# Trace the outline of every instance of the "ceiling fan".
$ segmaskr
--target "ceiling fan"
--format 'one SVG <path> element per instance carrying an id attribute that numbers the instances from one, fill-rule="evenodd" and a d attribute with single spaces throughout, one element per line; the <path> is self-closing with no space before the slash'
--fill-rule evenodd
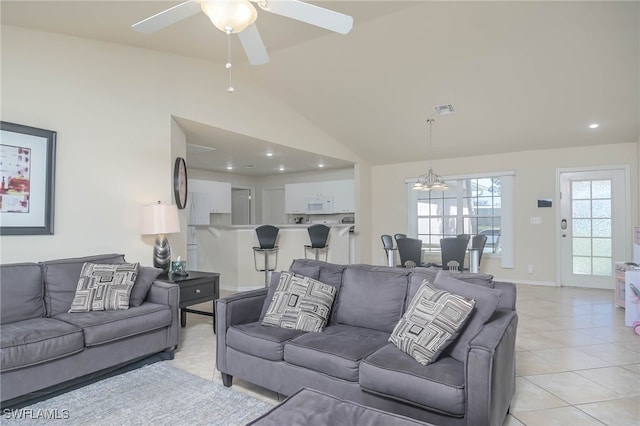
<path id="1" fill-rule="evenodd" d="M 205 13 L 216 27 L 228 35 L 236 32 L 251 64 L 256 65 L 265 64 L 270 60 L 255 23 L 257 16 L 256 8 L 250 2 L 255 3 L 263 10 L 300 21 L 342 34 L 347 34 L 353 26 L 353 18 L 347 15 L 297 0 L 242 0 L 189 0 L 156 14 L 133 25 L 133 29 L 142 33 L 153 33 L 196 14 L 201 11 Z"/>

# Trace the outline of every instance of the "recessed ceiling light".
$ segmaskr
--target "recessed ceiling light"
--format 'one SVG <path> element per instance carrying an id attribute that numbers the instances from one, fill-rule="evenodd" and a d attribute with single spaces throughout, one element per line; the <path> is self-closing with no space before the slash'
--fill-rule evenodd
<path id="1" fill-rule="evenodd" d="M 280 166 L 279 169 L 279 171 L 284 171 L 285 170 L 284 166 Z"/>
<path id="2" fill-rule="evenodd" d="M 599 127 L 599 124 L 595 123 L 592 124 L 591 125 L 590 123 L 589 128 L 594 129 L 595 129 Z"/>
<path id="3" fill-rule="evenodd" d="M 319 164 L 318 165 L 319 168 L 323 168 L 324 166 L 325 165 L 321 163 Z"/>
<path id="4" fill-rule="evenodd" d="M 273 155 L 273 153 L 271 152 L 267 152 L 266 155 L 268 157 L 272 157 Z"/>
<path id="5" fill-rule="evenodd" d="M 228 170 L 233 170 L 233 166 L 229 165 L 225 168 Z"/>

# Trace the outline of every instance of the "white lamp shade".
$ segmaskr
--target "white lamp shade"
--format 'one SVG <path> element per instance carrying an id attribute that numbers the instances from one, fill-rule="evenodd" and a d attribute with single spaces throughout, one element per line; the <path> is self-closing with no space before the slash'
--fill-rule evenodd
<path id="1" fill-rule="evenodd" d="M 180 226 L 177 207 L 174 205 L 169 205 L 157 203 L 155 204 L 144 206 L 142 211 L 141 234 L 146 235 L 163 235 L 180 232 Z"/>
<path id="2" fill-rule="evenodd" d="M 202 10 L 209 18 L 216 28 L 224 32 L 230 27 L 232 33 L 238 33 L 244 30 L 256 20 L 257 16 L 257 12 L 254 6 L 247 0 L 205 0 L 201 2 Z"/>

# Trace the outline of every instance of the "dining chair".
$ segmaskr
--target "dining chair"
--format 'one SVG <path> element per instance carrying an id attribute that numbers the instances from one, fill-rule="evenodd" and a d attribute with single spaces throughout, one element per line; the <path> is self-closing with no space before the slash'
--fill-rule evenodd
<path id="1" fill-rule="evenodd" d="M 458 238 L 466 239 L 467 242 L 469 242 L 471 238 L 471 235 L 469 234 L 459 234 L 455 237 Z"/>
<path id="2" fill-rule="evenodd" d="M 467 249 L 468 241 L 462 238 L 453 237 L 443 238 L 440 241 L 442 264 L 442 270 L 453 270 L 462 271 L 464 267 L 464 263 Z M 457 266 L 454 264 L 457 263 Z"/>
<path id="3" fill-rule="evenodd" d="M 403 238 L 407 238 L 407 235 L 402 233 L 397 233 L 393 235 L 396 242 L 396 246 L 398 241 L 398 240 Z"/>
<path id="4" fill-rule="evenodd" d="M 393 240 L 392 236 L 387 234 L 382 234 L 381 238 L 383 246 L 388 262 L 388 266 L 394 267 L 395 263 L 395 254 L 396 248 L 393 244 Z"/>
<path id="5" fill-rule="evenodd" d="M 401 266 L 405 267 L 424 266 L 422 262 L 422 240 L 414 238 L 405 237 L 396 240 L 397 248 L 400 256 Z"/>
<path id="6" fill-rule="evenodd" d="M 471 239 L 471 248 L 474 249 L 478 249 L 479 253 L 478 266 L 480 266 L 481 261 L 483 252 L 487 241 L 487 236 L 482 234 L 477 234 L 479 235 L 474 235 Z"/>

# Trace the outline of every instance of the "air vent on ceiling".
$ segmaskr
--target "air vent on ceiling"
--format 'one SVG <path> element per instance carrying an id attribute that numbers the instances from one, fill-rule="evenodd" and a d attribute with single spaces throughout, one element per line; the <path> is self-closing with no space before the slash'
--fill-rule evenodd
<path id="1" fill-rule="evenodd" d="M 216 150 L 216 148 L 212 147 L 194 144 L 191 144 L 187 143 L 186 146 L 187 153 L 193 153 L 195 154 L 208 152 Z"/>
<path id="2" fill-rule="evenodd" d="M 451 114 L 455 112 L 454 107 L 452 104 L 444 104 L 446 105 L 442 105 L 434 106 L 434 108 L 435 112 L 439 115 L 444 115 Z"/>

